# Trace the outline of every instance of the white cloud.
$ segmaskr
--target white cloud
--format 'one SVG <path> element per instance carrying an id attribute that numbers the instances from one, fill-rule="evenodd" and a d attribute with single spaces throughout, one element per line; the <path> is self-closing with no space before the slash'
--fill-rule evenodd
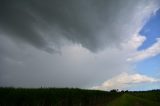
<path id="1" fill-rule="evenodd" d="M 106 81 L 99 86 L 96 86 L 91 89 L 95 89 L 105 90 L 118 89 L 125 89 L 129 87 L 130 86 L 132 86 L 136 84 L 142 83 L 146 83 L 159 82 L 160 80 L 160 79 L 156 79 L 151 77 L 145 76 L 147 75 L 135 74 L 130 74 L 123 72 L 125 73 L 121 73 L 121 74 L 110 79 Z"/>
<path id="2" fill-rule="evenodd" d="M 123 43 L 122 42 L 122 47 L 125 49 L 132 51 L 135 50 L 140 46 L 141 46 L 146 39 L 146 37 L 144 36 L 142 36 L 138 34 L 133 34 L 133 35 L 127 42 Z"/>
<path id="3" fill-rule="evenodd" d="M 148 48 L 144 50 L 134 52 L 131 57 L 126 60 L 131 61 L 135 61 L 133 62 L 137 61 L 140 61 L 145 59 L 150 58 L 159 54 L 160 54 L 160 39 L 158 38 L 157 37 L 157 42 L 153 44 L 153 45 Z"/>

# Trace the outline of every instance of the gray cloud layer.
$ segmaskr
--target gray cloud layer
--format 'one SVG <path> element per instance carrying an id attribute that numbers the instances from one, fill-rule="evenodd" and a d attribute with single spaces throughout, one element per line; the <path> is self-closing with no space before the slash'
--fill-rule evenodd
<path id="1" fill-rule="evenodd" d="M 152 2 L 148 0 L 118 0 L 120 1 L 114 0 L 63 0 L 65 1 L 56 0 L 2 0 L 0 4 L 0 12 L 1 16 L 0 19 L 0 25 L 2 30 L 10 36 L 17 40 L 22 40 L 29 44 L 30 44 L 40 49 L 43 49 L 47 51 L 51 51 L 51 49 L 55 49 L 51 46 L 55 45 L 59 46 L 62 38 L 68 39 L 74 43 L 78 43 L 92 51 L 96 51 L 102 49 L 108 45 L 117 45 L 126 37 L 130 36 L 133 32 L 129 32 L 125 30 L 130 30 L 130 24 L 135 24 L 135 22 L 132 22 L 136 11 L 140 11 L 144 8 L 137 8 L 138 5 L 143 5 L 143 3 L 147 5 Z M 124 23 L 125 27 L 118 27 Z M 119 34 L 123 34 L 122 38 Z M 52 41 L 52 43 L 48 42 Z"/>
<path id="2" fill-rule="evenodd" d="M 86 87 L 95 85 L 104 81 L 109 78 L 122 72 L 127 72 L 133 69 L 129 65 L 125 60 L 127 56 L 128 50 L 122 50 L 116 47 L 118 45 L 132 37 L 133 34 L 137 34 L 140 29 L 143 25 L 143 21 L 150 16 L 153 11 L 157 9 L 157 4 L 156 0 L 85 0 L 1 0 L 0 3 L 0 86 L 19 86 L 24 87 L 57 86 L 70 87 L 74 86 L 79 87 Z M 60 50 L 61 50 L 61 54 L 53 53 L 49 54 L 45 52 L 52 52 Z"/>

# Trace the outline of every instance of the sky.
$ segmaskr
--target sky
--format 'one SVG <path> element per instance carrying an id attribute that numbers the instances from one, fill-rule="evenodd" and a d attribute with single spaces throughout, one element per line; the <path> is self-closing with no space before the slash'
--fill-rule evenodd
<path id="1" fill-rule="evenodd" d="M 50 87 L 73 87 L 87 89 L 109 90 L 113 89 L 126 90 L 141 90 L 160 89 L 160 19 L 160 0 L 86 0 L 40 0 L 1 0 L 0 3 L 0 87 L 22 87 L 27 88 Z"/>

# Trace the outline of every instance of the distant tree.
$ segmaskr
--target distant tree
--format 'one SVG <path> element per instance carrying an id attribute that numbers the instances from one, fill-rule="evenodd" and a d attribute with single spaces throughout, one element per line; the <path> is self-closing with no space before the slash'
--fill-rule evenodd
<path id="1" fill-rule="evenodd" d="M 130 92 L 128 90 L 121 90 L 121 94 L 122 93 Z"/>
<path id="2" fill-rule="evenodd" d="M 118 89 L 113 89 L 109 91 L 111 92 L 115 92 L 115 93 L 119 91 Z"/>
<path id="3" fill-rule="evenodd" d="M 124 93 L 126 91 L 122 90 L 121 89 L 121 93 Z"/>
<path id="4" fill-rule="evenodd" d="M 130 92 L 127 90 L 125 90 L 125 92 Z"/>

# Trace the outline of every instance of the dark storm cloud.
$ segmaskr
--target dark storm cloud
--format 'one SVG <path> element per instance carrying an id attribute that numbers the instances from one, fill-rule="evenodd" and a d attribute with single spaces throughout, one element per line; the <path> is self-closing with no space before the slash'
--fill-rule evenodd
<path id="1" fill-rule="evenodd" d="M 52 38 L 52 42 L 56 45 L 60 37 L 70 40 L 74 43 L 78 43 L 92 51 L 96 51 L 102 48 L 107 45 L 118 44 L 122 39 L 117 31 L 116 24 L 121 24 L 121 21 L 128 21 L 121 18 L 121 16 L 131 18 L 131 16 L 126 9 L 131 8 L 131 12 L 134 7 L 132 0 L 123 0 L 119 1 L 115 0 L 61 0 L 1 0 L 0 5 L 0 28 L 8 35 L 16 39 L 24 41 L 40 49 L 43 49 L 51 52 L 51 48 L 48 39 Z M 117 30 L 121 31 L 124 30 L 120 28 Z M 135 4 L 139 4 L 137 3 L 133 2 Z"/>
<path id="2" fill-rule="evenodd" d="M 114 45 L 122 45 L 123 40 L 127 40 L 133 37 L 133 34 L 137 34 L 143 24 L 144 18 L 149 17 L 154 10 L 157 9 L 155 0 L 0 0 L 0 86 L 29 87 L 38 87 L 42 86 L 57 87 L 85 87 L 92 86 L 95 84 L 100 83 L 113 76 L 125 71 L 132 70 L 130 64 L 126 63 L 126 54 L 130 53 L 131 51 L 119 49 Z M 61 55 L 54 53 L 47 53 L 44 51 L 51 52 L 56 52 L 61 50 Z M 132 49 L 132 45 L 126 45 L 131 49 Z"/>
<path id="3" fill-rule="evenodd" d="M 0 17 L 1 29 L 3 29 L 5 33 L 6 33 L 12 37 L 16 39 L 19 39 L 27 42 L 39 48 L 47 46 L 47 44 L 44 38 L 37 34 L 33 28 L 33 25 L 36 20 L 27 10 L 28 6 L 27 5 L 28 3 L 23 0 L 2 0 L 0 4 L 0 12 L 1 16 Z"/>

